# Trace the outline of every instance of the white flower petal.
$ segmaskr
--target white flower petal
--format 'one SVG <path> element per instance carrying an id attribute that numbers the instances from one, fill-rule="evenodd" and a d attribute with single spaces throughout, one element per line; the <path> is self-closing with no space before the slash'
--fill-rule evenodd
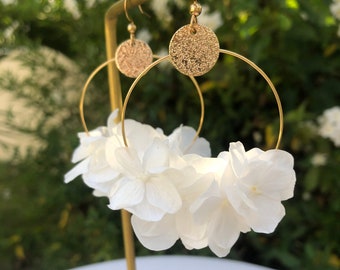
<path id="1" fill-rule="evenodd" d="M 93 195 L 97 197 L 101 197 L 106 196 L 104 197 L 109 197 L 110 194 L 109 194 L 112 189 L 112 188 L 117 180 L 118 179 L 114 179 L 114 180 L 100 183 L 95 181 L 86 180 L 86 182 L 84 179 L 85 184 L 91 188 L 95 190 L 93 190 Z"/>
<path id="2" fill-rule="evenodd" d="M 208 241 L 206 233 L 207 224 L 197 224 L 194 220 L 192 215 L 187 208 L 182 208 L 176 215 L 176 227 L 181 240 L 184 246 L 189 250 L 194 249 L 202 249 L 208 245 Z"/>
<path id="3" fill-rule="evenodd" d="M 80 140 L 80 146 L 77 147 L 73 153 L 71 161 L 75 163 L 87 157 L 95 152 L 97 148 L 101 146 L 107 137 L 106 136 L 107 131 L 105 127 L 100 127 L 94 130 L 93 130 L 88 133 L 82 132 L 83 133 L 78 133 L 78 136 Z"/>
<path id="4" fill-rule="evenodd" d="M 211 153 L 210 144 L 205 138 L 199 137 L 194 142 L 189 148 L 188 147 L 184 153 L 185 154 L 189 154 L 194 153 L 192 154 L 197 154 L 203 157 L 211 157 Z"/>
<path id="5" fill-rule="evenodd" d="M 174 213 L 178 211 L 182 205 L 182 201 L 179 195 L 177 189 L 173 185 L 167 174 L 166 172 L 161 175 L 154 176 L 149 179 L 146 184 L 146 196 L 147 200 L 150 204 L 159 208 L 166 213 Z"/>
<path id="6" fill-rule="evenodd" d="M 247 221 L 248 225 L 256 232 L 263 233 L 272 233 L 275 229 L 280 221 L 281 221 L 285 214 L 285 210 L 283 206 L 280 202 L 270 200 L 260 196 L 255 197 L 257 198 L 253 198 L 254 203 L 257 207 L 257 211 L 249 211 L 245 213 L 244 217 Z"/>
<path id="7" fill-rule="evenodd" d="M 143 182 L 137 179 L 122 178 L 116 183 L 113 189 L 109 195 L 110 202 L 108 206 L 113 210 L 118 210 L 123 209 L 134 206 L 140 203 L 143 199 L 145 193 L 144 184 Z"/>
<path id="8" fill-rule="evenodd" d="M 108 137 L 108 131 L 106 127 L 100 126 L 95 129 L 88 132 L 82 132 L 78 133 L 78 136 L 81 144 L 88 145 L 95 142 Z"/>
<path id="9" fill-rule="evenodd" d="M 266 152 L 258 148 L 253 148 L 251 149 L 246 152 L 245 153 L 247 159 L 250 160 L 254 160 L 263 157 L 263 154 L 266 153 Z"/>
<path id="10" fill-rule="evenodd" d="M 224 204 L 222 207 L 215 211 L 208 226 L 208 244 L 210 249 L 219 257 L 223 257 L 227 255 L 230 251 L 231 247 L 235 244 L 240 234 L 241 228 L 236 215 L 230 204 Z"/>
<path id="11" fill-rule="evenodd" d="M 158 171 L 163 171 L 169 164 L 169 149 L 165 143 L 164 143 L 159 139 L 155 139 L 151 146 L 149 148 L 146 152 L 143 159 L 143 168 L 147 171 L 153 173 L 160 172 Z"/>
<path id="12" fill-rule="evenodd" d="M 121 173 L 127 176 L 128 177 L 134 178 L 135 177 L 139 178 L 143 177 L 144 171 L 141 162 L 135 149 L 129 147 L 116 148 L 115 153 L 117 164 L 117 169 L 119 169 Z"/>
<path id="13" fill-rule="evenodd" d="M 137 237 L 142 244 L 147 248 L 151 250 L 158 251 L 167 249 L 174 245 L 178 239 L 178 235 L 176 231 L 175 220 L 173 215 L 167 215 L 163 217 L 163 219 L 156 222 L 151 222 L 140 219 L 134 215 L 133 215 L 131 220 L 134 231 Z"/>
<path id="14" fill-rule="evenodd" d="M 94 191 L 93 189 L 93 196 L 98 197 L 106 197 L 109 195 L 105 192 L 103 192 L 99 190 L 95 189 Z"/>
<path id="15" fill-rule="evenodd" d="M 83 145 L 79 145 L 74 151 L 71 160 L 72 163 L 76 163 L 84 159 L 90 155 L 88 147 L 87 147 Z"/>
<path id="16" fill-rule="evenodd" d="M 88 158 L 86 159 L 85 159 L 79 163 L 72 169 L 67 173 L 65 174 L 64 178 L 64 182 L 67 183 L 68 183 L 74 179 L 78 176 L 86 172 L 87 172 L 89 164 L 90 159 Z"/>
<path id="17" fill-rule="evenodd" d="M 217 157 L 218 158 L 226 160 L 229 160 L 230 158 L 230 153 L 227 151 L 223 151 L 219 153 Z"/>
<path id="18" fill-rule="evenodd" d="M 260 192 L 269 198 L 274 200 L 281 201 L 286 200 L 293 197 L 296 178 L 294 170 L 277 169 L 268 172 L 267 174 L 263 174 L 263 178 L 256 188 Z"/>
<path id="19" fill-rule="evenodd" d="M 193 167 L 189 166 L 184 167 L 179 169 L 175 169 L 173 168 L 177 168 L 173 166 L 170 166 L 172 169 L 168 169 L 164 172 L 166 176 L 179 192 L 184 191 L 183 197 L 187 197 L 189 195 L 187 194 L 193 187 L 193 185 L 196 186 L 195 184 L 201 177 L 201 175 L 197 173 L 195 169 Z M 191 189 L 188 192 L 187 189 Z"/>
<path id="20" fill-rule="evenodd" d="M 249 189 L 246 189 L 246 192 L 240 189 L 240 187 L 233 185 L 234 186 L 230 186 L 226 187 L 225 191 L 227 195 L 229 201 L 232 205 L 236 212 L 241 213 L 239 214 L 244 214 L 245 208 L 247 211 L 256 210 L 256 206 L 252 200 L 248 197 Z"/>
<path id="21" fill-rule="evenodd" d="M 231 164 L 234 172 L 237 177 L 242 177 L 246 172 L 244 169 L 248 162 L 246 157 L 246 153 L 243 145 L 241 142 L 237 142 L 235 143 L 230 143 L 229 150 L 230 154 Z"/>
<path id="22" fill-rule="evenodd" d="M 289 162 L 285 162 L 290 159 L 282 158 L 276 159 L 274 153 L 284 153 L 283 151 L 279 152 L 267 152 L 262 153 L 258 158 L 253 160 L 249 162 L 248 171 L 249 173 L 245 176 L 240 181 L 250 189 L 256 190 L 256 192 L 261 193 L 266 196 L 279 201 L 288 199 L 292 197 L 293 195 L 295 183 L 296 181 L 295 172 L 293 168 L 293 163 Z M 264 160 L 268 158 L 268 161 Z M 268 156 L 270 157 L 263 157 Z"/>
<path id="23" fill-rule="evenodd" d="M 193 202 L 191 203 L 190 207 L 190 211 L 193 215 L 195 222 L 202 224 L 206 223 L 210 220 L 211 216 L 214 212 L 219 206 L 221 201 L 220 196 L 220 192 L 218 184 L 214 181 L 207 190 Z"/>
<path id="24" fill-rule="evenodd" d="M 268 157 L 272 162 L 275 167 L 275 181 L 273 181 L 269 184 L 262 188 L 269 194 L 273 194 L 270 196 L 275 197 L 273 196 L 279 197 L 280 200 L 286 200 L 293 197 L 294 193 L 294 189 L 296 181 L 296 176 L 295 172 L 293 168 L 294 164 L 294 159 L 291 154 L 285 151 L 279 150 L 270 150 L 265 153 L 269 156 Z M 277 192 L 279 195 L 275 195 Z"/>
<path id="25" fill-rule="evenodd" d="M 93 169 L 88 171 L 88 172 L 83 173 L 83 178 L 85 182 L 90 181 L 100 183 L 110 181 L 116 178 L 119 174 L 120 173 L 116 171 L 111 169 L 111 168 L 107 166 L 105 167 L 96 169 L 96 170 Z"/>
<path id="26" fill-rule="evenodd" d="M 141 157 L 145 152 L 148 147 L 152 144 L 155 138 L 161 138 L 165 139 L 165 136 L 159 132 L 159 131 L 148 125 L 139 123 L 139 122 L 132 120 L 129 119 L 125 121 L 125 124 L 126 134 L 128 145 L 129 147 L 133 147 Z M 117 125 L 118 131 L 118 135 L 121 135 L 121 124 Z"/>
<path id="27" fill-rule="evenodd" d="M 114 134 L 106 140 L 104 147 L 105 151 L 105 155 L 104 157 L 109 166 L 113 168 L 117 168 L 116 149 L 121 148 L 125 147 L 124 146 L 122 137 L 120 137 L 117 135 Z"/>
<path id="28" fill-rule="evenodd" d="M 105 159 L 105 163 L 106 163 L 114 170 L 118 170 L 119 166 L 117 161 L 116 150 L 119 148 L 124 148 L 123 138 L 118 136 L 119 135 L 113 135 L 107 139 L 104 146 L 104 154 L 103 158 Z"/>
<path id="29" fill-rule="evenodd" d="M 158 221 L 162 219 L 164 217 L 165 213 L 163 210 L 157 207 L 152 205 L 144 198 L 141 202 L 131 207 L 127 207 L 126 210 L 127 210 L 138 217 L 139 218 L 146 221 Z"/>
<path id="30" fill-rule="evenodd" d="M 90 155 L 89 170 L 90 171 L 94 171 L 109 167 L 107 161 L 105 154 L 105 147 L 104 149 L 105 144 L 101 144 L 99 148 L 98 146 L 97 149 Z"/>
<path id="31" fill-rule="evenodd" d="M 119 110 L 117 109 L 115 109 L 109 116 L 107 120 L 108 133 L 111 135 L 113 135 L 113 129 L 117 124 L 118 116 Z"/>
<path id="32" fill-rule="evenodd" d="M 188 161 L 189 164 L 195 168 L 197 172 L 202 174 L 213 173 L 218 178 L 220 178 L 225 168 L 228 164 L 229 160 L 225 160 L 221 158 L 208 158 L 202 157 L 195 155 L 187 155 L 183 157 Z"/>
<path id="33" fill-rule="evenodd" d="M 211 155 L 210 144 L 206 139 L 202 138 L 198 138 L 194 139 L 196 135 L 196 131 L 192 127 L 186 126 L 181 126 L 177 128 L 169 135 L 169 139 L 171 147 L 176 151 L 182 154 L 197 154 L 203 157 L 210 157 Z"/>

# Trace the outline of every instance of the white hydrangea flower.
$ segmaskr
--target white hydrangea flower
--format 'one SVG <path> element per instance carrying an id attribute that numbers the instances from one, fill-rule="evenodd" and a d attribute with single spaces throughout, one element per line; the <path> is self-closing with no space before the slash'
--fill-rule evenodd
<path id="1" fill-rule="evenodd" d="M 140 158 L 135 148 L 127 147 L 120 148 L 115 151 L 115 158 L 122 174 L 122 176 L 112 190 L 110 196 L 110 202 L 109 207 L 114 210 L 125 209 L 141 218 L 145 220 L 156 221 L 160 220 L 166 213 L 175 213 L 181 208 L 181 199 L 173 182 L 174 179 L 180 177 L 180 172 L 169 168 L 169 164 L 170 152 L 167 145 L 157 137 L 151 146 L 147 148 L 145 154 Z"/>
<path id="2" fill-rule="evenodd" d="M 68 183 L 77 177 L 77 176 L 82 175 L 85 184 L 94 189 L 98 189 L 96 193 L 99 196 L 105 196 L 106 187 L 101 188 L 101 184 L 112 180 L 119 175 L 118 173 L 113 171 L 112 170 L 106 161 L 105 156 L 105 142 L 109 136 L 105 127 L 101 127 L 89 132 L 89 136 L 85 133 L 79 133 L 80 142 L 81 142 L 80 146 L 76 149 L 73 155 L 72 162 L 74 163 L 79 162 L 76 166 L 65 175 L 65 182 Z"/>
<path id="3" fill-rule="evenodd" d="M 76 178 L 77 176 L 82 175 L 84 181 L 86 185 L 94 189 L 94 194 L 97 196 L 108 196 L 108 187 L 112 185 L 111 181 L 115 181 L 119 173 L 110 167 L 106 159 L 106 145 L 107 141 L 112 135 L 111 131 L 115 125 L 114 120 L 118 114 L 118 110 L 111 113 L 108 119 L 108 127 L 100 127 L 88 133 L 83 132 L 78 134 L 80 141 L 80 145 L 75 150 L 72 157 L 72 162 L 75 163 L 79 162 L 75 167 L 65 174 L 64 179 L 65 183 L 68 183 Z M 116 147 L 121 147 L 122 145 L 121 140 L 115 138 Z"/>
<path id="4" fill-rule="evenodd" d="M 265 152 L 256 148 L 246 152 L 242 144 L 238 142 L 230 144 L 229 152 L 222 152 L 216 160 L 220 160 L 221 164 L 215 163 L 215 167 L 208 163 L 200 167 L 205 167 L 215 172 L 215 180 L 211 186 L 205 193 L 198 197 L 191 206 L 191 211 L 194 216 L 194 220 L 200 224 L 207 223 L 207 229 L 206 234 L 208 241 L 208 246 L 217 256 L 222 257 L 227 255 L 239 236 L 240 232 L 246 232 L 252 229 L 257 232 L 269 233 L 273 231 L 284 214 L 284 208 L 280 202 L 292 197 L 295 183 L 295 173 L 293 169 L 293 160 L 290 154 L 281 150 L 270 150 Z"/>
<path id="5" fill-rule="evenodd" d="M 328 109 L 324 111 L 322 115 L 317 119 L 319 124 L 319 135 L 325 138 L 327 138 L 331 140 L 335 145 L 336 146 L 340 146 L 340 107 L 336 106 Z"/>
<path id="6" fill-rule="evenodd" d="M 134 215 L 132 217 L 132 225 L 137 237 L 142 244 L 149 249 L 158 251 L 168 249 L 180 238 L 187 249 L 200 249 L 207 246 L 206 229 L 206 225 L 195 223 L 189 209 L 192 198 L 203 192 L 210 182 L 209 176 L 198 175 L 194 169 L 190 167 L 181 170 L 184 177 L 173 180 L 182 199 L 182 206 L 180 210 L 173 214 L 165 214 L 162 219 L 158 221 L 148 221 L 141 219 Z"/>
<path id="7" fill-rule="evenodd" d="M 230 161 L 229 165 L 222 176 L 221 185 L 222 190 L 226 193 L 231 204 L 237 213 L 241 215 L 249 226 L 256 232 L 269 233 L 273 232 L 277 225 L 286 213 L 281 201 L 286 200 L 292 197 L 296 180 L 293 168 L 294 159 L 289 153 L 282 150 L 273 150 L 263 151 L 257 148 L 254 148 L 246 152 L 241 142 L 230 144 L 229 152 L 222 152 L 219 157 Z"/>
<path id="8" fill-rule="evenodd" d="M 229 254 L 231 248 L 237 240 L 241 232 L 248 232 L 250 229 L 243 217 L 238 214 L 232 206 L 225 191 L 221 190 L 221 182 L 224 170 L 229 166 L 229 160 L 220 158 L 207 158 L 203 159 L 197 159 L 193 164 L 196 169 L 201 173 L 208 172 L 213 172 L 214 176 L 214 181 L 210 182 L 210 186 L 194 200 L 191 202 L 190 211 L 193 215 L 195 223 L 206 226 L 205 237 L 207 240 L 206 245 L 219 257 L 223 257 Z"/>
<path id="9" fill-rule="evenodd" d="M 213 180 L 221 178 L 223 170 L 226 166 L 226 162 L 222 159 L 216 158 L 204 158 L 198 155 L 192 154 L 182 156 L 182 159 L 171 165 L 174 167 L 180 168 L 187 171 L 186 181 L 178 179 L 176 185 L 182 198 L 182 208 L 175 214 L 167 214 L 160 220 L 156 222 L 145 221 L 135 216 L 132 217 L 132 225 L 139 241 L 146 247 L 153 250 L 162 250 L 170 248 L 179 238 L 187 249 L 200 249 L 209 246 L 214 253 L 220 257 L 228 255 L 230 249 L 237 239 L 241 231 L 247 232 L 249 228 L 242 219 L 233 209 L 230 204 L 226 204 L 227 196 L 221 193 L 218 184 Z M 226 225 L 226 227 L 220 226 L 221 224 Z M 190 167 L 181 168 L 186 165 Z"/>
<path id="10" fill-rule="evenodd" d="M 191 210 L 194 216 L 194 220 L 199 224 L 206 224 L 207 228 L 206 235 L 209 248 L 219 257 L 223 257 L 229 254 L 230 250 L 237 240 L 241 232 L 249 232 L 249 227 L 242 216 L 237 213 L 229 201 L 227 196 L 221 189 L 218 182 L 216 180 L 211 186 L 209 190 L 204 194 L 192 205 Z"/>
<path id="11" fill-rule="evenodd" d="M 108 161 L 107 153 L 112 153 L 118 148 L 124 147 L 122 132 L 121 131 L 121 123 L 116 124 L 116 119 L 118 115 L 118 110 L 116 110 L 109 115 L 106 127 L 100 127 L 88 133 L 84 132 L 79 133 L 80 144 L 73 153 L 72 162 L 75 163 L 79 162 L 76 166 L 67 173 L 64 178 L 67 184 L 81 174 L 86 185 L 94 189 L 94 196 L 109 196 L 111 190 L 114 182 L 118 181 L 119 171 L 112 165 L 113 159 L 110 155 L 111 165 Z M 137 145 L 146 145 L 146 141 L 140 140 L 146 136 L 139 137 L 138 134 L 143 134 L 147 132 L 145 127 L 148 127 L 154 131 L 154 129 L 133 120 L 125 119 L 126 133 L 130 140 L 136 145 L 139 152 L 143 152 L 145 150 Z M 162 132 L 157 129 L 156 133 L 162 136 Z"/>
<path id="12" fill-rule="evenodd" d="M 169 249 L 179 238 L 187 249 L 200 249 L 208 246 L 219 257 L 226 256 L 237 240 L 241 232 L 245 233 L 252 229 L 257 232 L 271 233 L 285 214 L 281 201 L 292 198 L 295 182 L 295 173 L 293 169 L 293 157 L 283 150 L 273 150 L 263 151 L 256 148 L 246 152 L 241 142 L 231 143 L 228 152 L 221 152 L 217 158 L 212 158 L 209 143 L 203 138 L 195 138 L 196 132 L 192 127 L 180 126 L 167 137 L 161 130 L 132 120 L 124 120 L 128 146 L 123 145 L 122 127 L 121 123 L 115 124 L 118 111 L 114 111 L 109 118 L 107 127 L 101 127 L 87 134 L 80 134 L 80 146 L 75 150 L 72 161 L 80 163 L 65 175 L 65 181 L 69 182 L 79 175 L 83 176 L 85 183 L 95 189 L 96 194 L 108 196 L 110 202 L 108 206 L 114 210 L 124 209 L 132 213 L 132 225 L 137 237 L 144 246 L 153 250 Z"/>
<path id="13" fill-rule="evenodd" d="M 110 208 L 116 210 L 124 208 L 143 220 L 148 221 L 159 221 L 166 214 L 174 214 L 182 207 L 182 200 L 178 190 L 178 179 L 185 182 L 188 177 L 182 168 L 177 169 L 172 164 L 183 154 L 190 151 L 196 151 L 205 154 L 210 154 L 210 148 L 209 144 L 206 140 L 199 138 L 193 142 L 195 132 L 192 128 L 180 127 L 173 132 L 169 137 L 159 137 L 155 130 L 153 135 L 137 132 L 139 140 L 144 140 L 144 143 L 129 141 L 129 147 L 123 147 L 114 151 L 108 151 L 107 156 L 109 163 L 119 171 L 122 176 L 113 187 L 110 194 Z M 150 138 L 152 141 L 150 145 Z M 140 151 L 136 150 L 138 147 Z"/>

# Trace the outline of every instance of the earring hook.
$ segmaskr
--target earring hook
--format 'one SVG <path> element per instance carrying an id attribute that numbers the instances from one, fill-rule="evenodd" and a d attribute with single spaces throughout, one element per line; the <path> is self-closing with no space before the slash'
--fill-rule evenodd
<path id="1" fill-rule="evenodd" d="M 128 13 L 128 11 L 127 4 L 128 0 L 124 0 L 124 9 L 125 15 L 127 19 L 130 23 L 134 23 L 134 22 Z M 138 5 L 138 10 L 139 8 L 140 13 L 148 17 L 150 17 L 150 15 L 146 13 L 143 9 L 141 5 Z"/>
<path id="2" fill-rule="evenodd" d="M 128 21 L 129 21 L 129 25 L 128 25 L 127 29 L 130 34 L 130 40 L 132 45 L 136 44 L 135 43 L 135 33 L 137 28 L 134 22 L 130 16 L 129 17 L 127 6 L 127 0 L 124 0 L 124 9 L 125 15 Z M 150 17 L 147 13 L 144 12 L 141 5 L 138 5 L 139 10 L 142 14 L 147 16 Z"/>
<path id="3" fill-rule="evenodd" d="M 151 16 L 143 10 L 142 5 L 138 5 L 138 8 L 141 14 L 145 15 L 146 17 L 150 18 Z"/>
<path id="4" fill-rule="evenodd" d="M 124 0 L 124 9 L 125 15 L 127 19 L 130 23 L 134 23 L 130 16 L 129 15 L 127 9 L 127 0 Z"/>

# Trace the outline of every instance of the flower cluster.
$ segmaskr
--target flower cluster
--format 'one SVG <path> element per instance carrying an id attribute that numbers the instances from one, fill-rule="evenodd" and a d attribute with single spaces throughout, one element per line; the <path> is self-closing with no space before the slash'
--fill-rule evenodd
<path id="1" fill-rule="evenodd" d="M 208 246 L 219 257 L 226 256 L 242 232 L 249 232 L 252 228 L 255 232 L 272 233 L 285 214 L 285 210 L 281 202 L 292 197 L 295 183 L 295 173 L 293 169 L 293 157 L 283 150 L 273 150 L 263 151 L 256 148 L 246 151 L 240 142 L 231 143 L 228 151 L 221 152 L 217 158 L 212 158 L 208 141 L 203 138 L 195 139 L 195 131 L 191 127 L 181 126 L 168 136 L 164 135 L 161 129 L 155 129 L 150 126 L 131 120 L 125 120 L 127 142 L 129 146 L 124 146 L 120 123 L 113 124 L 118 112 L 114 111 L 109 118 L 108 125 L 86 133 L 79 134 L 80 146 L 75 150 L 72 161 L 79 163 L 65 175 L 65 182 L 69 182 L 81 174 L 85 183 L 94 190 L 95 195 L 109 197 L 109 208 L 115 210 L 124 209 L 132 213 L 132 225 L 137 237 L 144 246 L 153 250 L 169 249 L 179 238 L 187 249 L 200 249 Z"/>
<path id="2" fill-rule="evenodd" d="M 329 140 L 333 141 L 334 145 L 338 147 L 340 146 L 340 107 L 336 106 L 325 110 L 322 115 L 318 117 L 319 128 L 318 132 L 321 137 L 331 139 Z"/>

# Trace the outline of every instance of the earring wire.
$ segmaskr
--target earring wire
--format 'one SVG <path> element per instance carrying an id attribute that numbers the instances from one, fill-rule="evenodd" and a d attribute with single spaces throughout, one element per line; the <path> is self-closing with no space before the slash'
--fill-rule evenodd
<path id="1" fill-rule="evenodd" d="M 124 12 L 127 19 L 130 23 L 134 23 L 133 19 L 132 19 L 128 13 L 128 11 L 127 4 L 128 0 L 124 0 Z M 150 15 L 146 13 L 143 9 L 141 5 L 138 5 L 138 10 L 139 8 L 140 13 L 148 17 L 150 17 Z"/>
<path id="2" fill-rule="evenodd" d="M 129 0 L 124 0 L 124 10 L 126 18 L 129 22 L 127 29 L 130 34 L 130 38 L 132 46 L 133 45 L 135 44 L 135 33 L 137 29 L 137 28 L 133 20 L 128 13 L 127 2 Z M 147 13 L 145 13 L 141 5 L 138 5 L 138 8 L 141 13 L 142 14 L 147 16 L 150 17 Z"/>

